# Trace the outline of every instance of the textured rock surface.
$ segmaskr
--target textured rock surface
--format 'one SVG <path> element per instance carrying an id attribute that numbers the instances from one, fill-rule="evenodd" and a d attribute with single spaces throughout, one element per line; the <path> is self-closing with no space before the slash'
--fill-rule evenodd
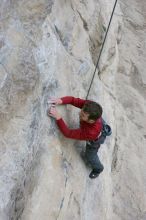
<path id="1" fill-rule="evenodd" d="M 119 45 L 119 68 L 115 78 L 116 86 L 116 109 L 115 113 L 116 123 L 116 134 L 112 166 L 113 198 L 113 212 L 114 214 L 112 219 L 120 219 L 129 220 L 133 219 L 144 220 L 146 219 L 146 175 L 145 171 L 146 153 L 146 135 L 146 73 L 145 75 L 146 62 L 146 1 L 133 1 L 121 1 L 121 7 L 123 20 L 121 41 Z"/>
<path id="2" fill-rule="evenodd" d="M 51 97 L 58 97 L 68 95 L 85 98 L 104 34 L 107 26 L 114 2 L 89 0 L 84 1 L 24 0 L 15 1 L 1 0 L 0 15 L 0 89 L 1 93 L 0 102 L 0 219 L 5 220 L 13 219 L 32 220 L 57 220 L 76 219 L 91 220 L 146 220 L 146 177 L 145 173 L 146 151 L 144 146 L 146 138 L 146 77 L 145 72 L 146 62 L 146 4 L 144 0 L 137 0 L 119 1 L 100 63 L 101 80 L 96 76 L 89 98 L 100 102 L 104 108 L 104 116 L 112 126 L 113 134 L 102 147 L 99 153 L 101 159 L 105 167 L 104 171 L 99 178 L 93 181 L 88 178 L 90 169 L 85 166 L 78 153 L 85 144 L 64 138 L 57 128 L 55 122 L 45 115 L 48 107 L 47 100 Z M 58 106 L 59 110 L 70 127 L 78 127 L 78 110 L 70 106 Z"/>

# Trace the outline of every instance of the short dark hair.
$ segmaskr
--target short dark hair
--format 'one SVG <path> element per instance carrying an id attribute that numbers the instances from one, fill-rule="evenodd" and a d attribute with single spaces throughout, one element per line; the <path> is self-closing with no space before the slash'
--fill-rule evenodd
<path id="1" fill-rule="evenodd" d="M 89 119 L 96 120 L 102 116 L 102 107 L 97 103 L 93 101 L 89 101 L 85 103 L 82 109 L 84 112 L 89 114 L 88 120 Z"/>

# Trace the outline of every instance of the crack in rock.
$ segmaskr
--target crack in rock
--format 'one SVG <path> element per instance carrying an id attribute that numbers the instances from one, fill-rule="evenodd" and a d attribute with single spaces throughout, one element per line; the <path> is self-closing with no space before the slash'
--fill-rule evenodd
<path id="1" fill-rule="evenodd" d="M 58 220 L 58 219 L 60 215 L 61 210 L 63 206 L 65 197 L 63 197 L 60 204 L 58 215 L 56 219 L 57 220 Z"/>
<path id="2" fill-rule="evenodd" d="M 89 31 L 87 22 L 85 20 L 82 16 L 80 12 L 77 10 L 78 13 L 83 23 L 83 26 L 86 31 Z"/>
<path id="3" fill-rule="evenodd" d="M 74 195 L 74 201 L 78 209 L 78 211 L 77 212 L 79 216 L 81 215 L 81 211 L 80 204 Z"/>
<path id="4" fill-rule="evenodd" d="M 118 150 L 117 137 L 115 139 L 115 143 L 113 153 L 113 157 L 111 167 L 111 172 L 114 172 L 116 170 L 117 164 L 117 158 L 118 160 L 117 156 Z"/>

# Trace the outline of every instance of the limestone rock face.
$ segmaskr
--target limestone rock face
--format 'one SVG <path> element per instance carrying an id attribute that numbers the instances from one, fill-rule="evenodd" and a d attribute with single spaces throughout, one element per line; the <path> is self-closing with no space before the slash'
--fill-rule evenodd
<path id="1" fill-rule="evenodd" d="M 146 60 L 146 1 L 121 1 L 121 16 L 123 17 L 122 34 L 119 46 L 119 65 L 117 74 L 115 76 L 116 88 L 115 86 L 116 102 L 116 109 L 115 113 L 116 123 L 116 133 L 113 157 L 112 168 L 113 195 L 112 199 L 113 203 L 113 219 L 131 219 L 146 220 L 146 178 L 144 165 L 146 161 L 146 135 L 145 137 L 146 129 L 146 73 L 145 75 Z"/>
<path id="2" fill-rule="evenodd" d="M 95 180 L 89 179 L 90 168 L 86 167 L 80 157 L 79 153 L 85 147 L 85 143 L 65 138 L 58 129 L 54 120 L 47 116 L 48 100 L 52 97 L 72 96 L 85 98 L 92 76 L 114 3 L 113 1 L 89 0 L 76 1 L 35 0 L 30 1 L 26 0 L 1 0 L 0 7 L 0 112 L 0 220 L 15 220 L 19 219 L 26 220 L 66 220 L 70 219 L 95 220 L 146 220 L 146 177 L 145 173 L 146 151 L 145 145 L 146 141 L 146 76 L 145 72 L 146 64 L 146 0 L 123 0 L 118 2 L 99 65 L 100 77 L 96 75 L 88 98 L 99 102 L 103 106 L 104 112 L 103 116 L 112 128 L 112 136 L 106 140 L 99 151 L 99 156 L 104 166 L 104 172 Z M 75 128 L 79 126 L 78 109 L 71 106 L 62 106 L 56 107 L 70 128 Z"/>

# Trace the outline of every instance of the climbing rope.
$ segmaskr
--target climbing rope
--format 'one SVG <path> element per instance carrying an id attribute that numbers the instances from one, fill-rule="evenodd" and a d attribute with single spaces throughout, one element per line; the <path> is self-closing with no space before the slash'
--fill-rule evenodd
<path id="1" fill-rule="evenodd" d="M 97 68 L 99 64 L 100 59 L 103 49 L 105 42 L 109 29 L 112 19 L 115 9 L 117 2 L 117 0 L 115 0 L 114 6 L 112 12 L 111 16 L 110 17 L 110 21 L 109 21 L 107 29 L 105 35 L 102 45 L 100 51 L 97 61 L 93 75 L 92 80 L 91 80 L 89 88 L 87 93 L 86 100 L 87 100 L 91 87 L 94 79 Z M 98 76 L 99 74 L 99 69 L 98 71 Z"/>

